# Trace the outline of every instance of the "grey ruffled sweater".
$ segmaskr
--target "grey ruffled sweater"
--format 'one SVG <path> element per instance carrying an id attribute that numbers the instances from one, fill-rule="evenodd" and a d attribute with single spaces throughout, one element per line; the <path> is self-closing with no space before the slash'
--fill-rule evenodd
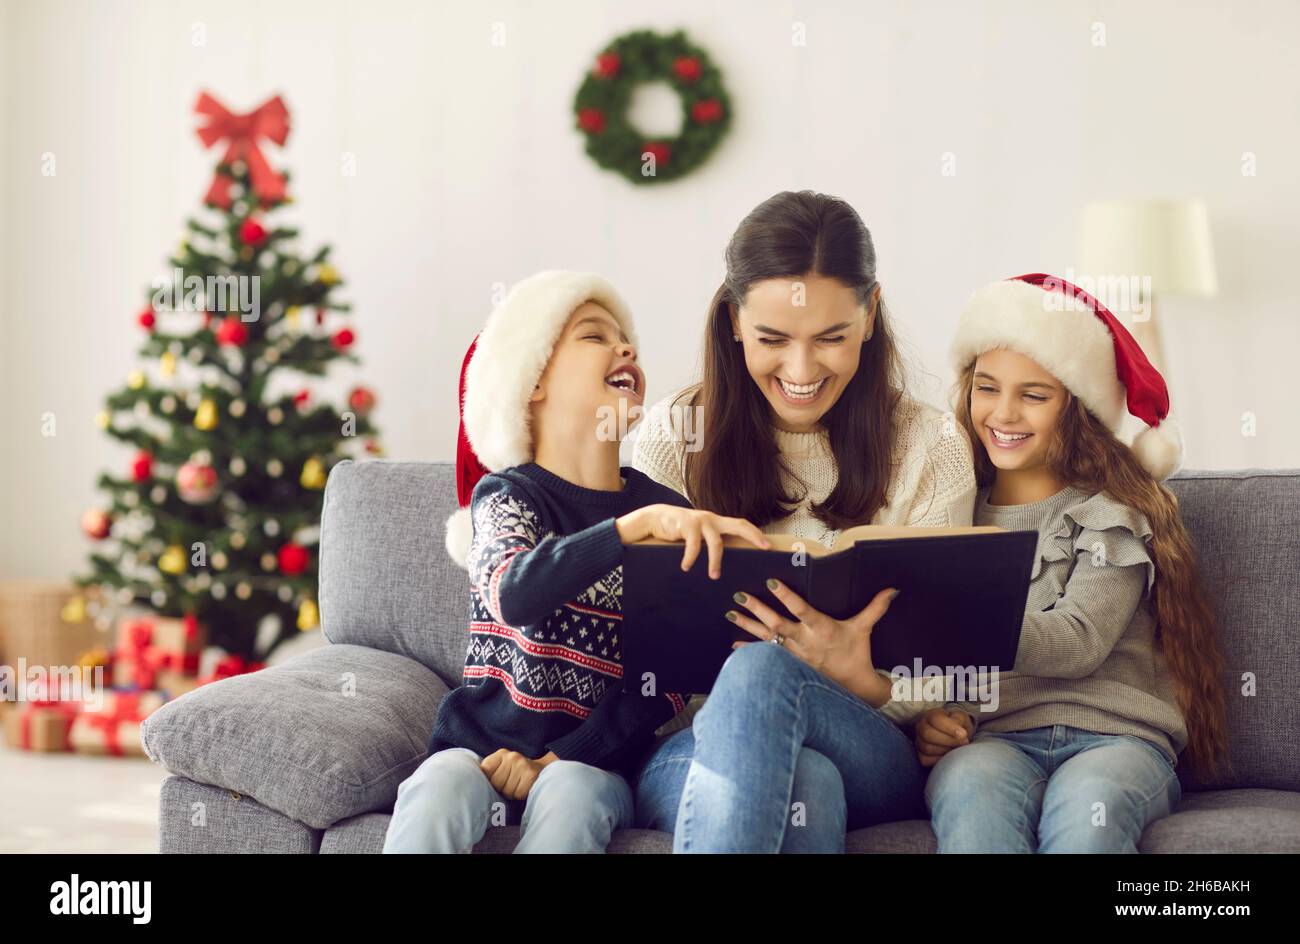
<path id="1" fill-rule="evenodd" d="M 1102 493 L 1093 495 L 1071 486 L 1042 501 L 1014 506 L 989 505 L 987 488 L 978 491 L 973 523 L 1039 531 L 1039 542 L 1014 671 L 1000 673 L 992 687 L 997 697 L 955 703 L 975 719 L 978 731 L 1013 732 L 1057 723 L 1098 733 L 1136 736 L 1157 745 L 1174 763 L 1187 741 L 1186 723 L 1176 702 L 1173 680 L 1163 655 L 1154 645 L 1155 624 L 1149 604 L 1156 571 L 1149 545 L 1151 529 L 1143 515 Z"/>

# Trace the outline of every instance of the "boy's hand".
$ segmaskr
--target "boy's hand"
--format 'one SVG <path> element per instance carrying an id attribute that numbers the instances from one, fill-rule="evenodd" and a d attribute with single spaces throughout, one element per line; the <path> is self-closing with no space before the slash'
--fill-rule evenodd
<path id="1" fill-rule="evenodd" d="M 643 507 L 616 519 L 616 525 L 621 541 L 625 544 L 648 538 L 670 541 L 684 540 L 686 544 L 681 570 L 689 571 L 699 554 L 702 542 L 708 546 L 709 576 L 713 579 L 720 579 L 723 548 L 723 535 L 736 535 L 763 549 L 771 548 L 771 544 L 761 530 L 745 519 L 722 516 L 705 511 L 665 504 L 656 504 Z"/>
<path id="2" fill-rule="evenodd" d="M 537 759 L 531 759 L 517 752 L 502 748 L 485 758 L 481 763 L 480 768 L 489 778 L 494 789 L 512 799 L 522 800 L 526 798 L 542 769 L 548 764 L 559 758 L 552 751 Z"/>
<path id="3" fill-rule="evenodd" d="M 957 709 L 948 711 L 943 708 L 934 708 L 925 712 L 915 726 L 914 741 L 918 756 L 923 767 L 932 767 L 953 748 L 969 744 L 974 730 L 974 720 L 964 711 Z"/>

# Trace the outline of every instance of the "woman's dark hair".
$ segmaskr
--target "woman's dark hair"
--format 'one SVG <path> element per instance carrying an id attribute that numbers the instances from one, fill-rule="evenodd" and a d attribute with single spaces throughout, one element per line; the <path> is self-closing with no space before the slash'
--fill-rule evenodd
<path id="1" fill-rule="evenodd" d="M 751 286 L 763 280 L 814 275 L 833 278 L 854 290 L 860 303 L 869 307 L 877 282 L 875 252 L 870 234 L 855 210 L 844 200 L 810 191 L 782 192 L 762 202 L 743 219 L 725 250 L 726 274 L 708 309 L 702 381 L 686 391 L 690 406 L 702 409 L 702 448 L 685 454 L 684 476 L 688 495 L 696 506 L 723 515 L 744 517 L 760 527 L 788 515 L 803 496 L 785 493 L 769 403 L 747 370 L 742 345 L 734 341 L 729 306 L 741 307 Z M 838 482 L 826 500 L 811 507 L 812 514 L 833 530 L 869 522 L 884 502 L 890 477 L 895 408 L 902 394 L 902 371 L 882 297 L 870 339 L 863 344 L 860 366 L 834 405 L 822 418 L 838 470 Z"/>

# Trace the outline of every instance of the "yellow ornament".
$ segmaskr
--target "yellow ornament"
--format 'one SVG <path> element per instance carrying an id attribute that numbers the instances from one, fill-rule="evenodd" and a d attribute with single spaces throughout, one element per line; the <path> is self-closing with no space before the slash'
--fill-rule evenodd
<path id="1" fill-rule="evenodd" d="M 318 608 L 315 602 L 311 600 L 304 600 L 299 608 L 297 619 L 297 625 L 300 630 L 305 631 L 315 628 L 319 622 Z"/>
<path id="2" fill-rule="evenodd" d="M 174 575 L 178 575 L 184 573 L 186 569 L 186 560 L 184 550 L 180 545 L 170 545 L 158 559 L 157 566 L 160 571 Z"/>
<path id="3" fill-rule="evenodd" d="M 94 420 L 96 426 L 105 430 L 109 428 L 111 424 L 111 414 L 106 410 L 102 410 L 96 413 Z"/>
<path id="4" fill-rule="evenodd" d="M 140 389 L 145 384 L 145 377 L 142 371 L 134 370 L 128 374 L 127 381 L 129 389 Z"/>
<path id="5" fill-rule="evenodd" d="M 97 666 L 108 666 L 110 663 L 110 656 L 107 650 L 102 647 L 96 647 L 85 652 L 79 659 L 78 664 L 79 668 L 92 669 Z"/>
<path id="6" fill-rule="evenodd" d="M 218 422 L 217 408 L 213 400 L 206 398 L 199 403 L 194 420 L 194 427 L 204 431 L 209 431 L 215 428 Z"/>
<path id="7" fill-rule="evenodd" d="M 300 325 L 300 310 L 299 306 L 289 306 L 286 310 L 286 322 L 291 329 L 296 331 Z"/>
<path id="8" fill-rule="evenodd" d="M 304 462 L 300 478 L 300 484 L 306 489 L 323 489 L 326 483 L 326 473 L 322 462 L 314 456 Z"/>
<path id="9" fill-rule="evenodd" d="M 338 283 L 339 277 L 336 269 L 331 265 L 327 263 L 321 263 L 318 268 L 318 281 L 326 285 L 332 285 Z"/>
<path id="10" fill-rule="evenodd" d="M 160 371 L 163 376 L 170 377 L 174 375 L 176 370 L 176 357 L 169 350 L 160 356 Z"/>
<path id="11" fill-rule="evenodd" d="M 86 616 L 85 600 L 82 596 L 78 595 L 69 599 L 62 608 L 60 614 L 63 621 L 71 623 L 79 623 L 84 621 Z"/>

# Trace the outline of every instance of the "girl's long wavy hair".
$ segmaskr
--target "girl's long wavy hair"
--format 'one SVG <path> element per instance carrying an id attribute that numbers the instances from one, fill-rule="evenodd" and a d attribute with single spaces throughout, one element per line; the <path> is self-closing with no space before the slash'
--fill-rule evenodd
<path id="1" fill-rule="evenodd" d="M 1046 464 L 1058 480 L 1091 493 L 1104 492 L 1143 515 L 1152 528 L 1151 550 L 1157 572 L 1149 603 L 1155 622 L 1155 637 L 1174 678 L 1177 701 L 1188 728 L 1187 756 L 1193 767 L 1212 775 L 1225 768 L 1228 742 L 1222 654 L 1218 648 L 1214 613 L 1198 575 L 1195 551 L 1177 508 L 1177 497 L 1143 468 L 1130 448 L 1120 441 L 1067 390 L 1067 399 L 1046 454 Z M 975 367 L 974 361 L 962 371 L 954 391 L 955 414 L 976 447 L 973 451 L 977 485 L 990 487 L 997 473 L 972 422 L 970 404 Z"/>
<path id="2" fill-rule="evenodd" d="M 782 482 L 780 457 L 773 432 L 770 405 L 747 371 L 742 344 L 734 341 L 729 307 L 742 305 L 751 286 L 761 280 L 819 275 L 834 278 L 854 290 L 860 303 L 868 307 L 877 282 L 875 252 L 870 233 L 855 210 L 842 199 L 809 191 L 779 193 L 760 204 L 743 219 L 726 248 L 726 275 L 708 307 L 702 380 L 677 398 L 702 413 L 702 448 L 685 454 L 684 481 L 693 504 L 722 515 L 743 517 L 761 527 L 788 515 L 803 496 L 787 494 Z M 838 529 L 868 522 L 884 503 L 891 472 L 895 408 L 902 394 L 902 369 L 882 297 L 878 304 L 872 336 L 863 345 L 858 370 L 822 420 L 838 470 L 838 482 L 828 497 L 809 510 L 829 528 Z"/>

